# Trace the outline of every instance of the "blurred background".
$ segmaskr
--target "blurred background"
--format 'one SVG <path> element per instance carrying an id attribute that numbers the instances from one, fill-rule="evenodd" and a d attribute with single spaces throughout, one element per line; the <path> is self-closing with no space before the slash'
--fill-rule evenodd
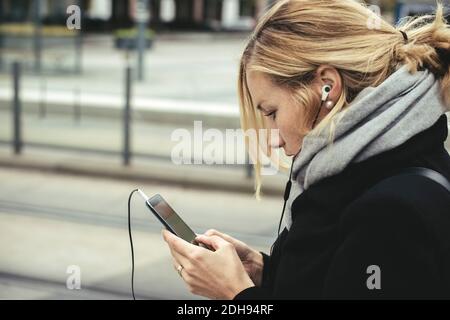
<path id="1" fill-rule="evenodd" d="M 192 144 L 203 138 L 194 134 L 194 121 L 202 121 L 203 130 L 213 128 L 222 131 L 240 128 L 236 86 L 239 56 L 257 19 L 273 1 L 263 0 L 0 0 L 0 299 L 130 299 L 131 256 L 127 228 L 127 201 L 129 192 L 138 186 L 148 194 L 161 193 L 197 234 L 215 228 L 242 240 L 259 250 L 268 251 L 276 235 L 286 175 L 282 173 L 264 178 L 263 199 L 257 202 L 253 194 L 252 166 L 248 163 L 207 165 L 203 164 L 175 165 L 170 155 L 177 142 L 170 138 L 175 129 L 183 128 L 192 133 Z M 132 223 L 136 255 L 136 296 L 148 299 L 183 298 L 194 299 L 173 269 L 168 249 L 161 236 L 161 226 L 145 207 L 142 200 L 136 196 L 132 203 Z M 368 2 L 378 5 L 384 18 L 394 23 L 404 16 L 433 11 L 433 1 L 386 1 Z M 70 290 L 66 284 L 73 271 L 72 265 L 80 269 L 81 290 Z M 234 148 L 231 157 L 243 153 L 243 143 L 225 145 L 222 155 L 225 163 L 230 156 L 227 147 Z M 185 161 L 205 160 L 199 152 L 185 155 Z"/>

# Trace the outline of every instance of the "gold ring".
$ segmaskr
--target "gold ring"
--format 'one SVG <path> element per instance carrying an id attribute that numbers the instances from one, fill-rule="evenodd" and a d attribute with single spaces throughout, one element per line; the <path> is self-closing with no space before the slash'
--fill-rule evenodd
<path id="1" fill-rule="evenodd" d="M 182 271 L 184 267 L 181 265 L 180 264 L 177 268 L 177 271 L 180 277 L 182 277 Z"/>

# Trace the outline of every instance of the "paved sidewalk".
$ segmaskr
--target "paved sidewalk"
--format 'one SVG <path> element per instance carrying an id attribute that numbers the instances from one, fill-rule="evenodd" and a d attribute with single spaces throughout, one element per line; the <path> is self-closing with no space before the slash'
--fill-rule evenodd
<path id="1" fill-rule="evenodd" d="M 139 186 L 149 194 L 161 193 L 196 232 L 201 233 L 210 228 L 216 228 L 245 241 L 259 250 L 267 251 L 275 235 L 282 203 L 280 198 L 265 197 L 260 203 L 250 194 L 201 190 L 151 183 L 142 183 L 0 168 L 0 298 L 53 299 L 123 299 L 130 298 L 130 253 L 127 229 L 127 216 L 126 205 L 129 192 Z M 136 258 L 136 290 L 138 297 L 155 299 L 168 298 L 198 298 L 189 293 L 172 267 L 170 254 L 161 237 L 161 226 L 148 211 L 137 194 L 132 203 L 132 221 Z M 67 268 L 70 264 L 81 267 L 82 290 L 66 290 Z"/>

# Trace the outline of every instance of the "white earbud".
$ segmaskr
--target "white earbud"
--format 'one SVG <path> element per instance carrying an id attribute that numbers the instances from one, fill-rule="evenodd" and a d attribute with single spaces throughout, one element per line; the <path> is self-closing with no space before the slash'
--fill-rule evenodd
<path id="1" fill-rule="evenodd" d="M 322 88 L 322 102 L 327 100 L 329 94 L 331 90 L 331 86 L 329 85 L 324 85 Z"/>
<path id="2" fill-rule="evenodd" d="M 322 96 L 321 98 L 322 102 L 320 107 L 318 110 L 317 114 L 313 123 L 312 128 L 314 128 L 319 116 L 319 114 L 321 110 L 324 103 L 325 101 L 325 107 L 330 110 L 332 109 L 334 105 L 333 101 L 327 101 L 329 94 L 330 93 L 332 88 L 331 85 L 324 85 L 322 88 Z"/>

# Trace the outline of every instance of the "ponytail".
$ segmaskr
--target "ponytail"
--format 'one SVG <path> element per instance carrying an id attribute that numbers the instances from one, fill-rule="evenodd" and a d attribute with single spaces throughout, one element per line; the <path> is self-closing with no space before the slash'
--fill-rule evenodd
<path id="1" fill-rule="evenodd" d="M 404 32 L 408 35 L 409 41 L 405 43 L 399 31 L 400 43 L 394 48 L 395 56 L 395 61 L 401 64 L 406 64 L 411 72 L 427 68 L 439 79 L 441 87 L 442 101 L 450 111 L 450 26 L 446 21 L 444 15 L 444 8 L 440 0 L 437 4 L 436 16 L 428 15 L 409 19 L 401 23 L 397 30 Z"/>

